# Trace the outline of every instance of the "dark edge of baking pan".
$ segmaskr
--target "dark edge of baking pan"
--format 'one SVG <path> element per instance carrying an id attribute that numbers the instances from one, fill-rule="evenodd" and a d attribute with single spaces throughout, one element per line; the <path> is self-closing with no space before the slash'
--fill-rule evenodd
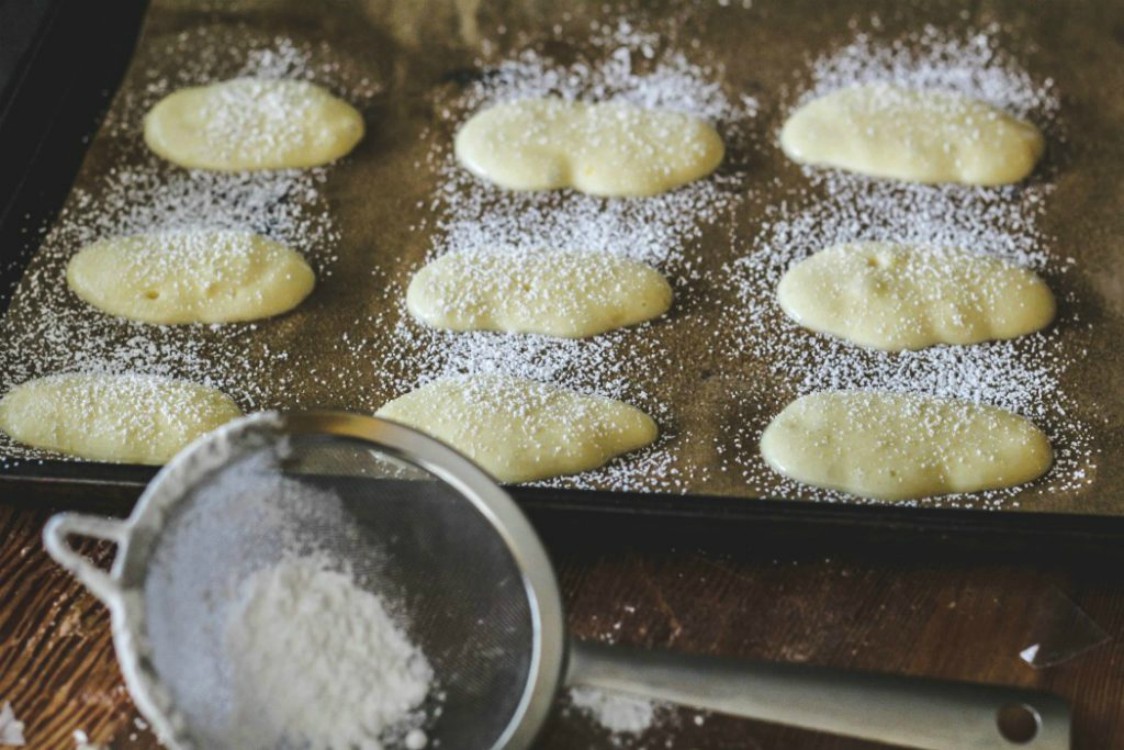
<path id="1" fill-rule="evenodd" d="M 1124 552 L 1124 517 L 1032 512 L 1011 513 L 879 504 L 864 505 L 693 495 L 514 487 L 509 491 L 540 523 L 546 534 L 567 534 L 578 541 L 625 533 L 631 544 L 646 536 L 680 544 L 728 542 L 733 548 L 747 544 L 786 545 L 792 541 L 831 540 L 833 545 L 880 544 L 905 551 L 932 546 L 1096 556 Z M 7 308 L 11 295 L 42 236 L 38 230 L 49 226 L 66 198 L 89 141 L 121 81 L 136 42 L 147 0 L 123 0 L 104 4 L 70 0 L 40 0 L 15 13 L 9 5 L 0 6 L 1 39 L 20 43 L 0 59 L 0 114 L 0 314 Z M 0 464 L 0 502 L 56 508 L 74 508 L 120 515 L 126 513 L 156 470 L 150 467 L 49 460 L 15 460 Z"/>
<path id="2" fill-rule="evenodd" d="M 760 552 L 772 549 L 814 548 L 820 554 L 863 550 L 871 545 L 905 558 L 951 548 L 978 557 L 1027 557 L 1034 560 L 1066 558 L 1093 559 L 1124 556 L 1124 518 L 1037 512 L 1005 513 L 963 509 L 910 507 L 887 504 L 867 505 L 657 493 L 605 491 L 509 485 L 506 489 L 533 518 L 546 536 L 564 536 L 570 541 L 595 545 L 612 536 L 631 545 L 646 543 L 739 550 L 752 546 Z M 22 473 L 0 473 L 0 500 L 24 506 L 80 509 L 124 516 L 157 469 L 153 467 L 56 461 L 42 461 Z M 392 485 L 395 479 L 366 480 Z"/>
<path id="3" fill-rule="evenodd" d="M 90 136 L 96 131 L 131 59 L 147 0 L 116 0 L 104 3 L 81 0 L 40 0 L 0 4 L 0 44 L 13 45 L 0 59 L 0 314 L 7 309 L 14 289 L 42 237 L 39 230 L 48 227 L 63 204 L 86 151 Z"/>

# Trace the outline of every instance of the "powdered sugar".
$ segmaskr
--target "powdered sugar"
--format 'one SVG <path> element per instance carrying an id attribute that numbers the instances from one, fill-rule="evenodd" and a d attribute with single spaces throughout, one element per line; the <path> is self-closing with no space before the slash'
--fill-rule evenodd
<path id="1" fill-rule="evenodd" d="M 443 375 L 501 372 L 632 402 L 656 418 L 662 433 L 656 444 L 596 471 L 551 482 L 568 486 L 841 499 L 780 482 L 757 458 L 757 440 L 770 414 L 798 394 L 829 387 L 884 387 L 968 398 L 1013 408 L 1047 428 L 1060 460 L 1042 487 L 1073 490 L 1085 485 L 1095 455 L 1083 427 L 1073 422 L 1060 380 L 1089 337 L 1085 322 L 1073 317 L 1065 251 L 1040 229 L 1052 190 L 1050 157 L 1026 185 L 997 189 L 893 185 L 823 170 L 804 170 L 778 159 L 769 118 L 811 97 L 854 82 L 881 81 L 937 88 L 976 97 L 1033 121 L 1054 144 L 1063 135 L 1052 81 L 1032 78 L 989 30 L 956 35 L 930 28 L 894 41 L 865 34 L 809 63 L 814 80 L 776 102 L 744 96 L 753 79 L 727 73 L 712 50 L 690 43 L 690 33 L 660 35 L 650 25 L 595 22 L 577 54 L 553 52 L 565 34 L 547 29 L 484 45 L 472 71 L 409 95 L 433 114 L 414 150 L 400 150 L 395 128 L 371 130 L 386 152 L 352 157 L 367 171 L 404 156 L 430 187 L 399 198 L 392 183 L 364 215 L 352 210 L 345 227 L 332 216 L 354 203 L 353 184 L 333 194 L 333 169 L 248 175 L 214 175 L 174 170 L 152 159 L 106 170 L 103 186 L 76 197 L 29 271 L 10 317 L 12 347 L 20 356 L 0 355 L 0 387 L 58 370 L 134 371 L 189 378 L 229 392 L 244 409 L 326 407 L 373 411 L 392 398 Z M 955 246 L 1004 258 L 1041 273 L 1062 301 L 1060 322 L 1044 333 L 1012 342 L 893 355 L 865 352 L 799 331 L 772 301 L 776 282 L 790 264 L 833 243 L 856 240 L 884 240 Z M 716 174 L 669 193 L 642 200 L 604 200 L 567 192 L 527 194 L 502 192 L 469 175 L 452 157 L 452 135 L 471 114 L 493 103 L 544 95 L 587 101 L 621 101 L 691 113 L 714 123 L 727 145 L 727 158 Z M 60 295 L 61 269 L 80 243 L 114 233 L 196 225 L 257 231 L 303 252 L 323 282 L 301 308 L 282 318 L 247 326 L 165 328 L 138 326 L 91 315 Z M 653 265 L 671 281 L 676 296 L 669 314 L 650 323 L 586 340 L 565 341 L 535 336 L 433 331 L 410 319 L 403 302 L 410 273 L 444 252 L 518 251 L 530 248 L 612 253 Z M 379 89 L 370 70 L 346 79 L 337 72 L 330 49 L 254 33 L 225 36 L 201 29 L 177 35 L 164 53 L 186 58 L 182 69 L 126 90 L 111 119 L 109 156 L 136 146 L 139 119 L 153 102 L 177 87 L 242 75 L 315 80 L 357 104 Z M 238 60 L 215 66 L 213 46 L 239 39 Z M 397 213 L 386 244 L 367 224 L 388 219 L 387 201 Z M 40 456 L 0 438 L 4 455 Z M 691 404 L 706 404 L 707 415 L 691 413 Z"/>
<path id="2" fill-rule="evenodd" d="M 313 111 L 315 104 L 310 88 L 296 84 L 277 85 L 274 80 L 246 77 L 229 81 L 210 90 L 214 92 L 203 104 L 199 113 L 204 123 L 201 130 L 201 136 L 209 151 L 222 160 L 236 160 L 245 149 L 255 152 L 282 149 L 286 150 L 309 139 L 301 124 Z"/>
<path id="3" fill-rule="evenodd" d="M 361 747 L 378 750 L 387 731 L 403 733 L 401 726 L 420 706 L 429 693 L 433 669 L 388 613 L 380 596 L 357 586 L 351 573 L 336 569 L 325 556 L 287 557 L 275 565 L 258 571 L 240 584 L 236 602 L 227 616 L 226 647 L 231 659 L 237 706 L 236 747 L 275 747 L 281 739 L 301 743 L 314 750 L 343 747 Z M 415 735 L 411 746 L 417 746 L 420 729 L 408 728 Z"/>
<path id="4" fill-rule="evenodd" d="M 412 638 L 412 616 L 399 582 L 388 572 L 387 550 L 352 515 L 335 489 L 282 475 L 280 466 L 296 455 L 284 439 L 238 458 L 230 456 L 231 445 L 219 442 L 198 456 L 188 475 L 209 477 L 191 484 L 192 490 L 166 485 L 170 497 L 188 497 L 160 521 L 160 543 L 153 551 L 144 581 L 143 603 L 130 612 L 141 621 L 128 624 L 144 633 L 145 656 L 162 683 L 156 693 L 164 716 L 153 715 L 159 733 L 183 723 L 196 745 L 230 747 L 273 747 L 287 743 L 316 748 L 401 746 L 411 734 L 416 738 L 439 707 L 438 676 Z M 238 443 L 244 451 L 256 443 Z"/>
<path id="5" fill-rule="evenodd" d="M 249 325 L 164 327 L 140 324 L 99 314 L 75 299 L 65 285 L 66 261 L 84 245 L 107 237 L 145 233 L 214 230 L 253 231 L 301 252 L 321 281 L 331 276 L 341 238 L 324 194 L 329 168 L 228 173 L 176 169 L 146 151 L 140 139 L 140 120 L 149 107 L 172 88 L 213 81 L 221 35 L 184 33 L 164 53 L 178 55 L 191 47 L 190 64 L 177 71 L 177 80 L 152 80 L 141 95 L 127 86 L 104 130 L 121 138 L 107 142 L 125 166 L 109 166 L 92 185 L 74 190 L 66 207 L 30 265 L 0 327 L 5 344 L 0 350 L 0 391 L 39 376 L 59 372 L 136 373 L 177 377 L 214 387 L 234 397 L 247 410 L 278 405 L 277 389 L 262 383 L 263 359 L 275 367 L 288 359 L 286 342 L 293 334 L 275 321 Z M 240 72 L 261 77 L 325 78 L 339 84 L 327 51 L 280 38 L 250 45 Z M 35 458 L 44 454 L 0 436 L 0 449 L 7 458 Z M 352 98 L 361 101 L 377 89 L 365 79 L 353 83 Z"/>
<path id="6" fill-rule="evenodd" d="M 588 715 L 602 727 L 615 735 L 634 735 L 643 733 L 652 727 L 657 718 L 657 713 L 664 708 L 651 700 L 623 694 L 610 693 L 590 688 L 573 688 L 570 692 L 570 700 L 573 707 Z"/>
<path id="7" fill-rule="evenodd" d="M 799 98 L 803 102 L 843 87 L 859 84 L 890 82 L 912 89 L 931 89 L 948 91 L 989 103 L 1022 118 L 1028 117 L 1037 122 L 1049 122 L 1057 113 L 1059 105 L 1052 78 L 1041 81 L 1033 79 L 1010 54 L 1001 47 L 997 39 L 998 25 L 974 31 L 966 35 L 953 35 L 933 25 L 924 25 L 917 33 L 888 42 L 877 41 L 866 33 L 858 33 L 850 44 L 819 58 L 813 65 L 814 83 Z"/>
<path id="8" fill-rule="evenodd" d="M 570 192 L 515 193 L 498 190 L 475 178 L 455 162 L 449 144 L 457 126 L 476 110 L 496 103 L 546 95 L 589 101 L 623 100 L 637 105 L 687 112 L 713 122 L 733 153 L 747 146 L 758 104 L 752 98 L 732 99 L 711 77 L 714 72 L 690 62 L 681 51 L 665 48 L 657 34 L 641 32 L 623 23 L 596 31 L 591 42 L 598 59 L 561 66 L 533 49 L 496 62 L 480 60 L 489 72 L 439 107 L 448 128 L 429 155 L 429 165 L 440 174 L 440 183 L 428 209 L 434 211 L 437 238 L 429 257 L 451 252 L 516 252 L 542 248 L 613 254 L 650 264 L 669 276 L 683 306 L 693 284 L 702 279 L 702 264 L 687 248 L 702 241 L 707 223 L 724 220 L 742 199 L 742 175 L 730 168 L 674 191 L 642 200 L 603 200 Z M 675 361 L 663 335 L 664 320 L 583 340 L 564 341 L 535 336 L 475 333 L 450 334 L 424 329 L 404 314 L 394 325 L 390 348 L 405 370 L 394 387 L 400 391 L 448 374 L 500 372 L 618 398 L 639 406 L 660 421 L 663 436 L 655 446 L 598 471 L 556 481 L 573 486 L 686 489 L 674 466 L 679 445 L 668 408 L 634 372 L 653 372 Z M 696 479 L 706 474 L 699 466 Z"/>
<path id="9" fill-rule="evenodd" d="M 84 730 L 75 730 L 73 737 L 75 744 L 75 750 L 107 750 L 105 745 L 92 743 Z"/>
<path id="10" fill-rule="evenodd" d="M 1091 458 L 1085 428 L 1068 417 L 1068 401 L 1059 384 L 1083 327 L 1062 308 L 1061 317 L 1049 330 L 1014 340 L 967 347 L 940 346 L 893 354 L 863 349 L 803 330 L 784 316 L 775 300 L 775 288 L 785 270 L 808 256 L 836 244 L 861 241 L 888 241 L 981 253 L 1039 271 L 1065 299 L 1064 275 L 1073 260 L 1057 255 L 1053 240 L 1038 228 L 1052 189 L 1040 176 L 1023 185 L 992 189 L 951 185 L 930 186 L 881 181 L 839 172 L 804 168 L 812 188 L 792 193 L 765 211 L 768 219 L 745 245 L 744 255 L 727 268 L 739 304 L 727 312 L 738 356 L 763 360 L 780 390 L 795 396 L 815 391 L 860 388 L 907 392 L 993 404 L 1028 416 L 1047 431 L 1056 448 L 1056 465 L 1046 481 L 1055 489 L 1076 489 L 1087 482 L 1081 467 Z M 989 34 L 974 35 L 965 41 L 947 38 L 931 27 L 912 37 L 884 47 L 861 35 L 850 45 L 813 63 L 814 81 L 803 100 L 855 82 L 889 81 L 910 86 L 949 90 L 991 102 L 1045 125 L 1053 123 L 1058 104 L 1050 82 L 1036 83 L 997 48 Z M 838 493 L 817 491 L 772 478 L 755 451 L 751 451 L 769 415 L 761 415 L 744 435 L 733 459 L 749 482 L 788 496 L 840 499 Z M 1005 493 L 988 493 L 981 496 L 944 498 L 941 503 L 994 503 Z"/>
<path id="11" fill-rule="evenodd" d="M 25 724 L 17 719 L 10 701 L 4 701 L 0 706 L 0 745 L 11 746 L 22 746 L 26 744 L 24 733 Z"/>

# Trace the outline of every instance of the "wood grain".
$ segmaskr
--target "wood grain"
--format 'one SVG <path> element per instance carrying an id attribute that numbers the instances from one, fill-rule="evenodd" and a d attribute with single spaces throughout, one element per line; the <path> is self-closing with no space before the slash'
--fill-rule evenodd
<path id="1" fill-rule="evenodd" d="M 646 528 L 643 537 L 629 537 L 629 525 L 603 522 L 587 526 L 584 534 L 553 532 L 547 540 L 558 570 L 573 633 L 580 637 L 648 647 L 1045 688 L 1070 699 L 1075 717 L 1075 749 L 1105 750 L 1124 746 L 1124 588 L 1117 565 L 1051 561 L 1044 553 L 1040 562 L 964 554 L 958 559 L 876 545 L 861 552 L 841 551 L 828 540 L 778 541 L 767 529 L 745 530 L 741 547 L 707 542 L 668 545 Z M 72 749 L 75 729 L 115 748 L 153 749 L 159 745 L 138 720 L 113 657 L 107 610 L 46 556 L 38 539 L 49 511 L 0 505 L 0 701 L 9 700 L 26 727 L 29 748 Z M 611 738 L 579 713 L 559 709 L 539 743 L 544 750 L 623 747 L 654 748 L 860 750 L 873 744 L 685 710 L 666 710 L 652 730 L 638 738 Z M 1111 639 L 1058 666 L 1036 672 L 1018 658 L 1044 614 L 1079 606 Z M 110 547 L 87 542 L 80 549 L 105 565 L 113 557 Z M 681 541 L 684 530 L 668 526 Z"/>

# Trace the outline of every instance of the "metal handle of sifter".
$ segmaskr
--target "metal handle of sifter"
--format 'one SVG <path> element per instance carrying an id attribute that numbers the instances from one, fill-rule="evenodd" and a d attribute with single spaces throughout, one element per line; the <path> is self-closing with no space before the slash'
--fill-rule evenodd
<path id="1" fill-rule="evenodd" d="M 1070 714 L 1064 700 L 1047 693 L 1007 687 L 942 681 L 896 675 L 854 672 L 802 665 L 760 663 L 709 656 L 648 652 L 574 641 L 570 648 L 567 683 L 640 695 L 738 716 L 927 750 L 1070 750 Z"/>
<path id="2" fill-rule="evenodd" d="M 83 536 L 115 543 L 118 547 L 118 556 L 127 536 L 127 522 L 101 517 L 70 513 L 62 513 L 52 517 L 44 527 L 43 538 L 46 550 L 54 560 L 71 572 L 96 596 L 104 603 L 111 604 L 120 597 L 120 587 L 116 579 L 95 565 L 87 558 L 70 546 L 69 540 L 70 536 Z"/>

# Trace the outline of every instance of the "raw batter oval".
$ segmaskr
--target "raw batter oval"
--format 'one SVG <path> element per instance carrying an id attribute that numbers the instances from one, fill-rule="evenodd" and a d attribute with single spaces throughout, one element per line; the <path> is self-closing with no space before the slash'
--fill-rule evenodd
<path id="1" fill-rule="evenodd" d="M 934 248 L 879 242 L 841 244 L 816 254 L 788 269 L 777 288 L 778 301 L 787 314 L 802 326 L 865 346 L 893 351 L 922 348 L 937 344 L 972 344 L 988 340 L 1014 338 L 1046 327 L 1055 317 L 1055 300 L 1049 288 L 1035 273 L 998 259 L 956 249 Z"/>
<path id="2" fill-rule="evenodd" d="M 194 383 L 152 376 L 73 373 L 48 376 L 26 382 L 11 389 L 0 401 L 0 429 L 16 441 L 32 446 L 92 460 L 123 463 L 162 464 L 197 437 L 239 416 L 241 412 L 230 398 L 217 390 Z"/>
<path id="3" fill-rule="evenodd" d="M 305 81 L 278 79 L 237 78 L 223 82 L 181 89 L 165 97 L 152 108 L 144 119 L 144 140 L 151 150 L 163 158 L 183 167 L 222 171 L 262 170 L 312 167 L 330 163 L 350 152 L 364 136 L 364 120 L 356 109 L 318 85 Z"/>
<path id="4" fill-rule="evenodd" d="M 108 238 L 85 247 L 68 263 L 67 280 L 70 287 L 84 301 L 109 314 L 153 324 L 222 323 L 260 319 L 284 313 L 296 307 L 312 290 L 316 280 L 310 267 L 298 253 L 283 245 L 250 232 L 217 231 L 173 232 Z"/>
<path id="5" fill-rule="evenodd" d="M 827 391 L 804 396 L 789 404 L 765 429 L 760 445 L 761 453 L 772 468 L 786 476 L 805 483 L 867 497 L 896 500 L 1009 487 L 1031 481 L 1046 472 L 1053 460 L 1052 448 L 1043 432 L 1023 417 L 995 407 L 954 400 L 876 391 Z"/>
<path id="6" fill-rule="evenodd" d="M 384 405 L 376 415 L 422 430 L 462 452 L 502 482 L 515 483 L 580 472 L 601 466 L 615 456 L 649 445 L 658 435 L 656 424 L 648 415 L 633 406 L 609 398 L 585 395 L 544 383 L 503 375 L 477 375 L 436 380 Z"/>
<path id="7" fill-rule="evenodd" d="M 455 137 L 455 152 L 462 165 L 478 176 L 509 190 L 547 190 L 571 188 L 597 196 L 648 196 L 664 192 L 709 175 L 722 161 L 725 146 L 715 129 L 699 118 L 684 113 L 644 108 L 621 102 L 591 104 L 546 97 L 501 104 L 477 113 L 463 125 Z"/>
<path id="8" fill-rule="evenodd" d="M 847 87 L 813 100 L 796 110 L 784 124 L 780 138 L 783 150 L 790 158 L 805 164 L 837 168 L 873 176 L 922 183 L 959 183 L 990 186 L 1019 182 L 1030 174 L 1044 151 L 1044 137 L 1035 126 L 986 103 L 946 91 L 910 89 L 884 82 Z"/>
<path id="9" fill-rule="evenodd" d="M 413 278 L 407 292 L 407 307 L 415 318 L 432 327 L 454 330 L 496 330 L 574 338 L 591 336 L 658 317 L 668 310 L 672 300 L 672 289 L 664 277 L 648 265 L 605 253 L 554 251 L 475 251 L 446 254 L 425 266 Z"/>

